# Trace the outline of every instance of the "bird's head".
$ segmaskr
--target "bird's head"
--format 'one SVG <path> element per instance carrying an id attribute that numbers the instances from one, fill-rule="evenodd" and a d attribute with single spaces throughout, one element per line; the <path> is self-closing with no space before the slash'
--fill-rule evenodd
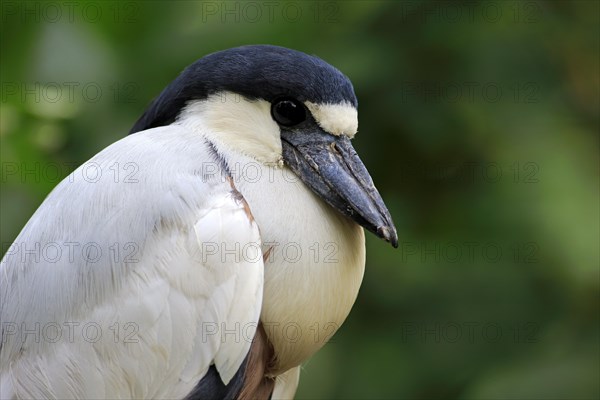
<path id="1" fill-rule="evenodd" d="M 351 82 L 343 73 L 319 58 L 295 50 L 269 45 L 254 45 L 230 49 L 205 56 L 188 67 L 158 96 L 132 128 L 131 133 L 179 122 L 192 127 L 196 125 L 233 150 L 243 153 L 267 165 L 284 163 L 311 189 L 321 198 L 338 211 L 396 247 L 398 243 L 397 234 L 390 215 L 367 170 L 356 153 L 350 142 L 358 130 L 357 101 Z"/>

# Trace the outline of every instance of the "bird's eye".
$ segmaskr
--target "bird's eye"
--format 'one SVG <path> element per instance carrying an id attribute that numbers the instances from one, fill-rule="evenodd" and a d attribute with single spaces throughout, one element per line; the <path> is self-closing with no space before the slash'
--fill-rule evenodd
<path id="1" fill-rule="evenodd" d="M 294 99 L 288 98 L 280 99 L 273 103 L 271 110 L 272 118 L 279 124 L 288 127 L 296 125 L 302 122 L 306 119 L 306 111 L 304 105 L 300 102 Z"/>

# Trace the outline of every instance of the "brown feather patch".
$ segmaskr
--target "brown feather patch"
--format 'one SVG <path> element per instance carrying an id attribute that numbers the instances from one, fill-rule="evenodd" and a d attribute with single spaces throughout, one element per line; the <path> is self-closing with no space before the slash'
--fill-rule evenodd
<path id="1" fill-rule="evenodd" d="M 243 205 L 245 213 L 249 219 L 250 223 L 254 223 L 254 218 L 251 211 L 249 206 L 242 194 L 237 190 L 234 184 L 233 180 L 231 176 L 228 176 L 227 179 L 231 187 L 231 192 L 236 202 L 240 203 Z"/>
<path id="2" fill-rule="evenodd" d="M 273 348 L 266 335 L 266 333 L 260 321 L 257 330 L 251 346 L 245 372 L 244 382 L 237 400 L 246 400 L 269 399 L 273 391 L 276 379 L 266 376 L 271 368 L 273 360 Z"/>
<path id="3" fill-rule="evenodd" d="M 270 246 L 268 250 L 263 254 L 263 263 L 266 263 L 268 260 L 271 254 L 274 247 L 275 246 Z"/>

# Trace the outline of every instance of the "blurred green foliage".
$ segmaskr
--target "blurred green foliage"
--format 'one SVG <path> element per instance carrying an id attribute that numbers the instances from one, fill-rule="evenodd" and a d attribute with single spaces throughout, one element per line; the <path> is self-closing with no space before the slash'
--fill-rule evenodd
<path id="1" fill-rule="evenodd" d="M 150 1 L 146 2 L 3 2 L 1 36 L 1 230 L 2 254 L 46 195 L 69 172 L 104 147 L 124 136 L 148 103 L 185 66 L 209 52 L 245 44 L 270 43 L 316 54 L 345 72 L 352 79 L 359 99 L 360 131 L 354 142 L 396 220 L 401 243 L 397 251 L 368 234 L 368 263 L 363 287 L 352 313 L 333 341 L 309 362 L 303 372 L 297 398 L 508 399 L 562 399 L 599 398 L 599 191 L 600 11 L 598 1 L 559 1 L 433 2 L 429 1 L 249 2 Z"/>

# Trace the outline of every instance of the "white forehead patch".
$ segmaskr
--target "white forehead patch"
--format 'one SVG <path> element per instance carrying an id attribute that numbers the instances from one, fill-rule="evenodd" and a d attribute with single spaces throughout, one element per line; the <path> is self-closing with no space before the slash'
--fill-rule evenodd
<path id="1" fill-rule="evenodd" d="M 358 120 L 357 111 L 355 107 L 348 103 L 334 104 L 318 104 L 309 102 L 305 102 L 305 104 L 310 111 L 320 127 L 329 133 L 338 136 L 345 135 L 352 139 L 358 130 Z"/>

